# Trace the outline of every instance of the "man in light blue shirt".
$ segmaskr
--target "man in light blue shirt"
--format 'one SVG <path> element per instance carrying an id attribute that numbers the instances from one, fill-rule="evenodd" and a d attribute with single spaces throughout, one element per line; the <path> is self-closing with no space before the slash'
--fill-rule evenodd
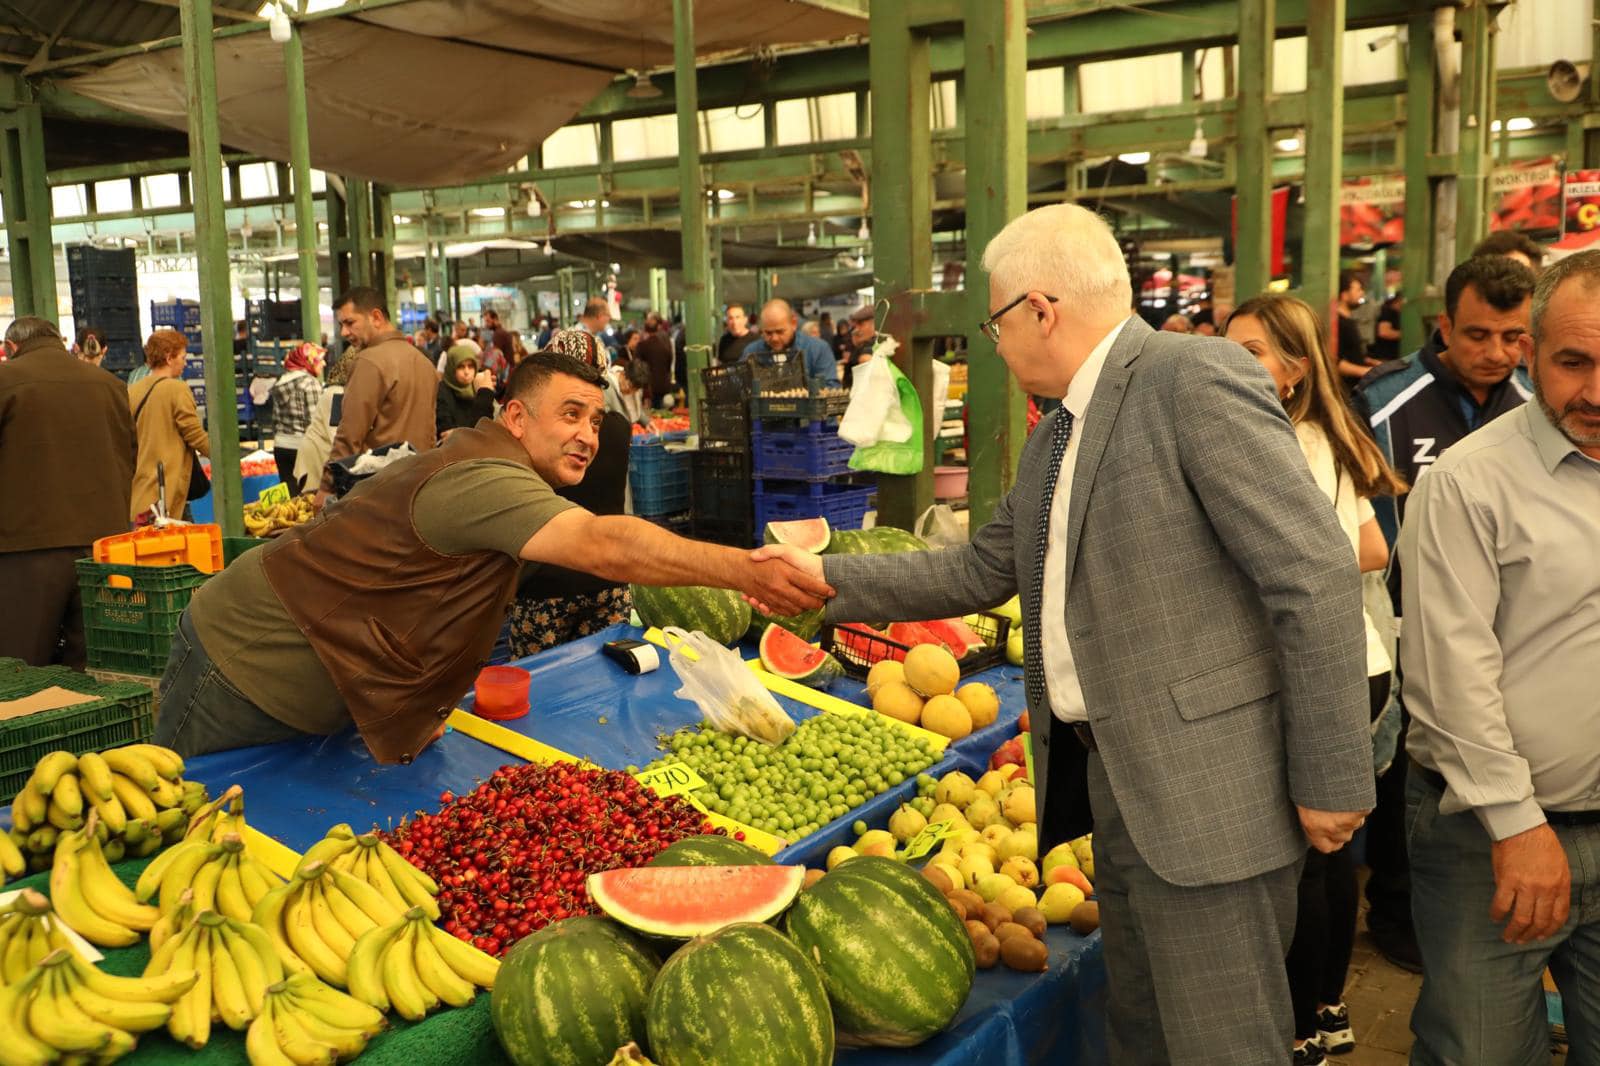
<path id="1" fill-rule="evenodd" d="M 831 347 L 821 339 L 798 332 L 798 318 L 791 305 L 781 299 L 773 299 L 763 306 L 759 318 L 761 339 L 754 341 L 744 349 L 742 360 L 753 360 L 763 366 L 775 366 L 794 358 L 803 358 L 808 384 L 815 388 L 839 386 L 837 366 Z"/>

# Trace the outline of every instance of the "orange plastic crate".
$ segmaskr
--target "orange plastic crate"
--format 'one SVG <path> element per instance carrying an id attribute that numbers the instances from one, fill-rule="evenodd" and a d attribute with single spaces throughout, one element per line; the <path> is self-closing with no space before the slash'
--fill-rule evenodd
<path id="1" fill-rule="evenodd" d="M 131 566 L 168 566 L 185 564 L 209 576 L 225 566 L 220 526 L 215 524 L 195 524 L 143 529 L 98 539 L 92 546 L 92 557 L 95 562 Z M 125 577 L 112 577 L 108 583 L 111 588 L 133 588 L 132 583 Z"/>

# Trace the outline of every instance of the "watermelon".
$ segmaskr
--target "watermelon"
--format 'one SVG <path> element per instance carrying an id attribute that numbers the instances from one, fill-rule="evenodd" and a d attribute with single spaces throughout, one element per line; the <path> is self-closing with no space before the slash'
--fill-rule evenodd
<path id="1" fill-rule="evenodd" d="M 836 645 L 850 652 L 853 661 L 864 663 L 869 666 L 885 659 L 904 661 L 906 651 L 871 639 L 872 635 L 890 640 L 889 635 L 866 623 L 850 623 L 849 625 L 836 627 L 833 632 L 833 638 Z"/>
<path id="2" fill-rule="evenodd" d="M 831 532 L 827 519 L 820 517 L 768 523 L 764 533 L 764 542 L 768 544 L 784 544 L 794 546 L 812 554 L 823 554 L 829 547 Z"/>
<path id="3" fill-rule="evenodd" d="M 647 1041 L 646 1011 L 650 989 L 660 967 L 657 956 L 632 935 L 602 917 L 584 916 L 558 921 L 518 941 L 503 958 L 489 1007 L 494 1031 L 515 1066 L 605 1066 L 622 1045 Z"/>
<path id="4" fill-rule="evenodd" d="M 832 1066 L 835 1047 L 834 1024 L 823 979 L 814 963 L 788 938 L 766 924 L 740 923 L 688 943 L 666 962 L 652 987 L 647 1014 L 650 1056 L 661 1066 Z"/>
<path id="5" fill-rule="evenodd" d="M 890 639 L 906 645 L 908 648 L 924 644 L 932 644 L 944 646 L 958 657 L 961 653 L 949 647 L 946 641 L 928 626 L 921 622 L 894 622 L 888 627 L 887 632 Z"/>
<path id="6" fill-rule="evenodd" d="M 919 1044 L 948 1026 L 971 991 L 975 970 L 975 952 L 961 920 L 930 881 L 901 863 L 884 857 L 864 856 L 839 865 L 799 897 L 785 920 L 788 934 L 820 967 L 827 987 L 841 1044 L 907 1047 Z"/>
<path id="7" fill-rule="evenodd" d="M 764 633 L 768 625 L 778 625 L 806 641 L 814 640 L 821 629 L 823 622 L 823 609 L 819 608 L 796 615 L 784 616 L 769 616 L 752 607 L 751 616 L 751 624 L 746 636 L 754 640 L 759 640 Z"/>
<path id="8" fill-rule="evenodd" d="M 762 635 L 759 646 L 759 657 L 764 668 L 775 675 L 815 688 L 823 688 L 843 674 L 843 667 L 832 655 L 811 644 L 778 625 L 770 625 Z"/>
<path id="9" fill-rule="evenodd" d="M 862 531 L 867 541 L 871 546 L 871 553 L 885 554 L 912 551 L 926 551 L 930 550 L 926 542 L 905 530 L 889 526 L 877 526 L 869 530 Z"/>
<path id="10" fill-rule="evenodd" d="M 717 642 L 728 646 L 742 638 L 750 624 L 751 610 L 737 592 L 725 589 L 695 586 L 677 587 L 653 587 L 633 585 L 631 589 L 634 605 L 644 626 L 661 628 L 675 626 L 690 631 L 700 630 Z"/>
<path id="11" fill-rule="evenodd" d="M 826 554 L 858 555 L 872 553 L 864 530 L 833 530 Z"/>
<path id="12" fill-rule="evenodd" d="M 631 929 L 654 936 L 684 939 L 705 935 L 739 922 L 764 922 L 782 913 L 792 902 L 804 879 L 804 867 L 794 866 L 744 864 L 724 866 L 663 866 L 615 869 L 589 875 L 585 884 L 590 899 L 612 919 Z"/>
<path id="13" fill-rule="evenodd" d="M 755 847 L 720 834 L 703 834 L 682 839 L 664 849 L 647 862 L 647 866 L 677 867 L 682 866 L 711 866 L 772 865 L 774 860 Z"/>
<path id="14" fill-rule="evenodd" d="M 920 624 L 942 642 L 959 659 L 968 653 L 984 646 L 983 638 L 960 618 L 926 620 Z"/>

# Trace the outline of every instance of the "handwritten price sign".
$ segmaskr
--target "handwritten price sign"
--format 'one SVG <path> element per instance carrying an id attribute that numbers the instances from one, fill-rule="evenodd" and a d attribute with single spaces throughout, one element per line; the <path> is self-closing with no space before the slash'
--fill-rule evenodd
<path id="1" fill-rule="evenodd" d="M 280 482 L 263 490 L 258 497 L 257 503 L 270 506 L 289 502 L 291 498 L 289 487 L 285 484 Z"/>
<path id="2" fill-rule="evenodd" d="M 946 839 L 958 832 L 955 821 L 943 820 L 930 824 L 907 841 L 901 852 L 901 858 L 906 861 L 913 861 L 921 858 L 930 853 Z"/>
<path id="3" fill-rule="evenodd" d="M 643 785 L 663 797 L 687 794 L 706 786 L 706 782 L 691 768 L 683 763 L 673 763 L 634 775 L 636 779 Z"/>

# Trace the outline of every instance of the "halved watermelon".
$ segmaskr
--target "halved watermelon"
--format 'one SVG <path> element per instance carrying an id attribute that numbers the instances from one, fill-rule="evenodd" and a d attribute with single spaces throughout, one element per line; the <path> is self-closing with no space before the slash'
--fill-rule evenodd
<path id="1" fill-rule="evenodd" d="M 801 866 L 759 865 L 724 866 L 645 867 L 613 870 L 589 875 L 585 884 L 590 899 L 615 921 L 631 929 L 658 936 L 683 939 L 710 934 L 732 923 L 769 921 L 787 909 L 800 891 L 805 872 Z"/>
<path id="2" fill-rule="evenodd" d="M 764 668 L 775 675 L 815 688 L 822 688 L 842 675 L 843 667 L 832 655 L 809 643 L 780 625 L 772 624 L 763 632 L 759 645 L 759 656 Z"/>
<path id="3" fill-rule="evenodd" d="M 970 652 L 984 646 L 981 636 L 962 620 L 957 618 L 930 620 L 920 623 L 923 627 L 941 640 L 958 659 Z"/>
<path id="4" fill-rule="evenodd" d="M 886 659 L 904 661 L 906 651 L 871 638 L 876 637 L 888 639 L 890 635 L 866 623 L 851 623 L 834 628 L 835 644 L 851 653 L 849 657 L 854 661 L 864 663 L 869 666 Z"/>
<path id="5" fill-rule="evenodd" d="M 832 534 L 827 519 L 820 517 L 768 523 L 764 535 L 764 541 L 769 544 L 778 543 L 794 546 L 813 554 L 823 554 L 829 546 Z"/>
<path id="6" fill-rule="evenodd" d="M 921 622 L 895 622 L 888 627 L 887 634 L 891 639 L 911 647 L 923 644 L 933 644 L 944 646 L 959 658 L 961 652 L 950 646 L 940 633 L 933 630 L 928 624 Z"/>

